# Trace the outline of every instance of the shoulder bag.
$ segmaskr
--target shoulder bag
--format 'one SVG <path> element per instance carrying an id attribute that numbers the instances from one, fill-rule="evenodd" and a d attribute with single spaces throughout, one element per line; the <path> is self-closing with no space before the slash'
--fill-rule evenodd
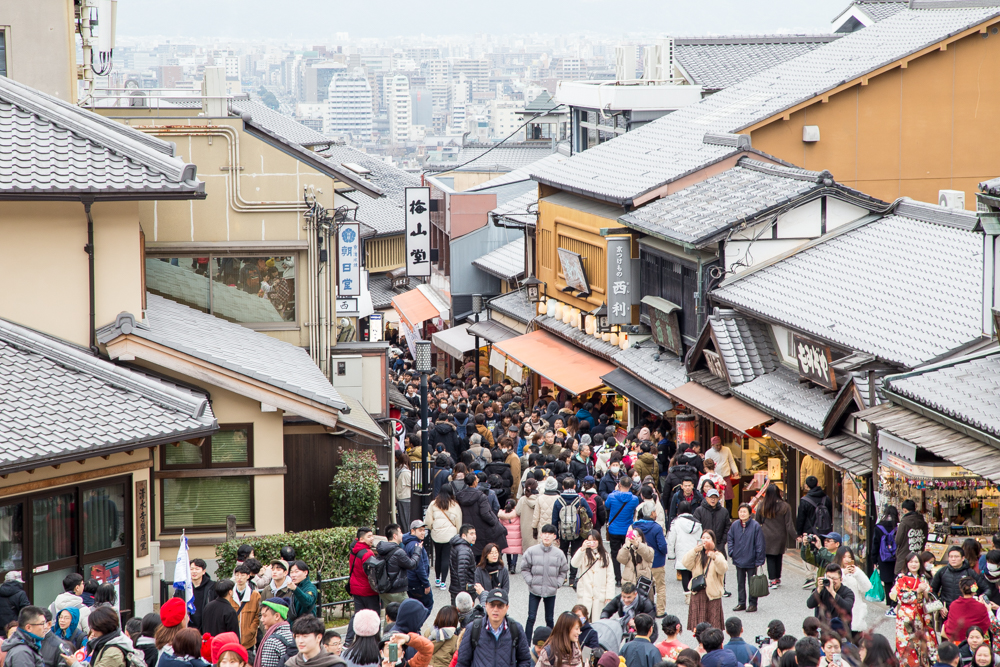
<path id="1" fill-rule="evenodd" d="M 751 598 L 759 598 L 769 596 L 769 583 L 766 574 L 759 573 L 759 567 L 749 579 L 748 588 L 748 593 Z"/>

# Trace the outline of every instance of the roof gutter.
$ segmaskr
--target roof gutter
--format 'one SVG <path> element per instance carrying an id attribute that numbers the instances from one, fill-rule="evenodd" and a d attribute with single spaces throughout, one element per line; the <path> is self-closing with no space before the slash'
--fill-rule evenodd
<path id="1" fill-rule="evenodd" d="M 89 286 L 89 301 L 90 351 L 96 356 L 100 355 L 96 331 L 96 306 L 95 283 L 95 259 L 94 236 L 94 224 L 91 209 L 93 200 L 83 200 L 83 204 L 87 221 L 87 229 L 88 241 L 83 250 L 88 254 Z"/>

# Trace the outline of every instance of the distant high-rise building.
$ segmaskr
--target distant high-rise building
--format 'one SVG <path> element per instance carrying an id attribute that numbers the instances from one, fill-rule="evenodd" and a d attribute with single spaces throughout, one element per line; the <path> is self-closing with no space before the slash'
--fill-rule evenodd
<path id="1" fill-rule="evenodd" d="M 324 116 L 323 133 L 328 136 L 353 141 L 371 141 L 373 129 L 373 98 L 371 88 L 367 80 L 360 73 L 356 76 L 338 75 L 333 78 L 329 84 Z"/>
<path id="2" fill-rule="evenodd" d="M 398 74 L 393 76 L 388 76 L 384 78 L 385 93 L 390 126 L 390 143 L 400 144 L 408 142 L 411 122 L 411 100 L 409 90 L 409 81 L 405 75 Z"/>

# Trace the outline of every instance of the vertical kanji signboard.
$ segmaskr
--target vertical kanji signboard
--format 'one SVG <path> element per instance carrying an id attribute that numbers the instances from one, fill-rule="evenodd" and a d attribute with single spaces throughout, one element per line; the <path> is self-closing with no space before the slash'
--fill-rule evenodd
<path id="1" fill-rule="evenodd" d="M 360 244 L 359 223 L 342 223 L 338 228 L 337 266 L 338 280 L 338 297 L 357 296 L 361 294 Z"/>
<path id="2" fill-rule="evenodd" d="M 608 322 L 613 325 L 630 324 L 632 320 L 631 308 L 632 304 L 632 281 L 631 242 L 630 237 L 607 237 L 607 300 Z"/>
<path id="3" fill-rule="evenodd" d="M 406 255 L 406 276 L 429 277 L 431 272 L 430 252 L 431 248 L 430 235 L 430 187 L 410 187 L 405 189 Z"/>

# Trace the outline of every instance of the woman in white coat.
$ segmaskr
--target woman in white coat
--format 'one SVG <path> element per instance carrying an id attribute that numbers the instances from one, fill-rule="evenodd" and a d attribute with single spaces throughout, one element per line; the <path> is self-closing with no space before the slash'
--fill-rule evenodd
<path id="1" fill-rule="evenodd" d="M 833 562 L 841 567 L 842 575 L 842 585 L 846 586 L 856 595 L 852 613 L 851 631 L 856 632 L 868 629 L 865 620 L 867 612 L 867 604 L 865 600 L 865 594 L 871 589 L 871 583 L 863 570 L 855 565 L 854 553 L 850 547 L 842 546 L 835 553 Z"/>
<path id="2" fill-rule="evenodd" d="M 686 603 L 690 603 L 689 583 L 691 579 L 691 573 L 682 565 L 682 557 L 694 549 L 698 545 L 702 532 L 702 527 L 700 523 L 692 514 L 690 503 L 682 501 L 678 505 L 678 514 L 672 523 L 667 537 L 668 547 L 668 552 L 675 561 L 675 569 L 680 574 L 685 596 Z"/>
<path id="3" fill-rule="evenodd" d="M 578 570 L 577 583 L 577 603 L 586 607 L 588 618 L 600 619 L 602 610 L 615 596 L 615 579 L 612 559 L 605 548 L 599 531 L 591 530 L 581 546 L 573 556 L 570 564 Z"/>
<path id="4" fill-rule="evenodd" d="M 532 528 L 533 517 L 538 500 L 538 481 L 532 478 L 525 481 L 524 494 L 518 500 L 514 510 L 519 519 L 519 527 L 521 535 L 521 542 L 522 554 L 526 552 L 528 548 L 538 543 Z"/>

